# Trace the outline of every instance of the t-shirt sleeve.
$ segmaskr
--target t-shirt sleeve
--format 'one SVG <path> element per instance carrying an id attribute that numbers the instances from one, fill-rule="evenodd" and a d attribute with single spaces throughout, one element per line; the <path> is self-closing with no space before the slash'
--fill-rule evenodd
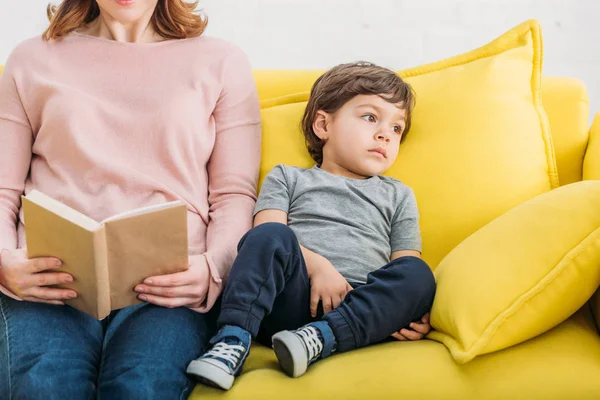
<path id="1" fill-rule="evenodd" d="M 419 223 L 419 212 L 415 196 L 413 190 L 405 186 L 403 189 L 405 193 L 402 197 L 394 216 L 391 229 L 391 251 L 412 250 L 422 252 L 422 242 Z"/>
<path id="2" fill-rule="evenodd" d="M 268 173 L 263 182 L 257 201 L 254 212 L 254 216 L 261 211 L 269 209 L 281 210 L 286 213 L 289 213 L 290 198 L 290 194 L 288 178 L 285 167 L 282 165 L 277 165 Z"/>

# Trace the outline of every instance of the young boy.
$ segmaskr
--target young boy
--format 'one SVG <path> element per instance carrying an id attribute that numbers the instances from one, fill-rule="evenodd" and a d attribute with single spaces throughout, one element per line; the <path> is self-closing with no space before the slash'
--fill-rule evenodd
<path id="1" fill-rule="evenodd" d="M 419 338 L 430 330 L 426 315 L 420 324 L 410 323 L 420 319 L 430 310 L 436 290 L 432 271 L 420 258 L 421 242 L 417 207 L 413 191 L 398 180 L 380 175 L 395 162 L 401 141 L 409 131 L 414 98 L 411 88 L 392 71 L 369 63 L 342 64 L 328 71 L 314 83 L 302 123 L 308 149 L 317 165 L 309 169 L 278 165 L 266 177 L 255 208 L 254 227 L 240 241 L 236 258 L 223 293 L 217 333 L 210 341 L 211 349 L 189 365 L 187 372 L 203 382 L 226 390 L 230 388 L 248 356 L 252 338 L 272 345 L 282 369 L 292 377 L 302 376 L 309 365 L 336 352 L 343 352 L 383 341 L 391 335 L 402 340 Z"/>

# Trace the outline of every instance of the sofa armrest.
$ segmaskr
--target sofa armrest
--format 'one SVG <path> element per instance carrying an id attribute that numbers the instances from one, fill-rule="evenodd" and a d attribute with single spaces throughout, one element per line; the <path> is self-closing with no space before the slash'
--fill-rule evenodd
<path id="1" fill-rule="evenodd" d="M 600 112 L 596 114 L 589 132 L 589 140 L 583 166 L 583 180 L 600 180 Z"/>

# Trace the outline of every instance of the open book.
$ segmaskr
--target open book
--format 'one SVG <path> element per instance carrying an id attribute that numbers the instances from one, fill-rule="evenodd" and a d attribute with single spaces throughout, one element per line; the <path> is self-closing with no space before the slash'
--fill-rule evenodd
<path id="1" fill-rule="evenodd" d="M 188 269 L 187 210 L 185 204 L 179 201 L 141 208 L 119 214 L 99 222 L 95 221 L 60 202 L 36 190 L 22 197 L 28 257 L 52 256 L 60 259 L 63 264 L 57 271 L 63 271 L 73 275 L 73 283 L 57 286 L 76 290 L 78 297 L 65 303 L 98 319 L 103 319 L 113 310 L 140 303 L 133 289 L 147 277 L 168 274 Z"/>

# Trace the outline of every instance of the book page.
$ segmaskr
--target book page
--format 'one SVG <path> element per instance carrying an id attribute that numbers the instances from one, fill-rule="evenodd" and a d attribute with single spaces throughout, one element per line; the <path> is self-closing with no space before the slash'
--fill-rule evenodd
<path id="1" fill-rule="evenodd" d="M 176 207 L 185 204 L 181 201 L 178 200 L 176 201 L 144 207 L 120 213 L 105 219 L 102 223 L 106 223 L 112 221 L 133 217 L 139 215 L 150 213 L 164 209 Z"/>
<path id="2" fill-rule="evenodd" d="M 183 271 L 188 268 L 187 208 L 182 204 L 174 207 L 159 209 L 155 211 L 122 219 L 108 221 L 105 225 L 106 233 L 107 255 L 111 296 L 111 306 L 113 310 L 139 303 L 134 287 L 148 277 Z"/>
<path id="3" fill-rule="evenodd" d="M 58 215 L 72 223 L 77 225 L 89 231 L 95 230 L 99 228 L 100 224 L 96 221 L 68 206 L 36 190 L 32 190 L 25 198 L 43 208 L 57 215 Z"/>
<path id="4" fill-rule="evenodd" d="M 75 290 L 79 295 L 76 299 L 64 301 L 65 303 L 96 318 L 100 318 L 98 311 L 97 294 L 97 274 L 95 260 L 94 243 L 96 239 L 97 231 L 91 231 L 56 214 L 24 197 L 23 204 L 25 219 L 25 228 L 28 256 L 30 258 L 50 256 L 59 258 L 63 263 L 61 267 L 52 271 L 61 271 L 71 274 L 74 278 L 74 282 L 67 284 L 61 284 L 56 287 Z"/>

